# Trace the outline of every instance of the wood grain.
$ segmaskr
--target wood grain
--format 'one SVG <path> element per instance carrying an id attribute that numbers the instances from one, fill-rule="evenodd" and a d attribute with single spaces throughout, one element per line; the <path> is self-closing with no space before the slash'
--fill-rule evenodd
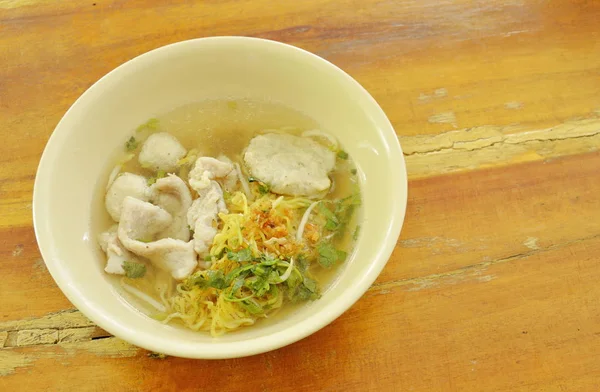
<path id="1" fill-rule="evenodd" d="M 307 0 L 275 3 L 267 1 L 100 0 L 82 1 L 0 0 L 0 207 L 0 390 L 79 390 L 144 391 L 161 390 L 356 391 L 600 391 L 598 257 L 600 241 L 600 3 L 592 0 L 487 0 L 403 1 Z M 161 359 L 108 335 L 73 308 L 50 278 L 37 249 L 31 221 L 31 195 L 37 163 L 52 129 L 75 99 L 100 77 L 123 62 L 150 49 L 180 40 L 213 35 L 244 35 L 276 39 L 316 52 L 346 70 L 370 91 L 390 117 L 404 148 L 410 179 L 408 217 L 392 258 L 374 286 L 353 308 L 325 329 L 289 347 L 255 357 L 223 361 L 196 361 L 173 358 Z"/>
<path id="2" fill-rule="evenodd" d="M 7 388 L 46 385 L 53 390 L 86 388 L 91 371 L 98 387 L 116 387 L 112 380 L 119 379 L 118 390 L 152 390 L 176 386 L 182 390 L 202 388 L 229 388 L 244 385 L 251 390 L 280 391 L 307 390 L 317 385 L 322 390 L 337 391 L 339 380 L 344 380 L 344 390 L 378 390 L 385 385 L 391 390 L 488 390 L 490 384 L 494 390 L 560 390 L 562 385 L 574 390 L 592 390 L 599 383 L 598 340 L 600 316 L 597 255 L 600 250 L 599 203 L 590 196 L 600 194 L 597 174 L 600 169 L 599 152 L 562 159 L 411 181 L 411 208 L 404 233 L 384 273 L 363 299 L 333 324 L 301 342 L 275 352 L 244 359 L 224 361 L 195 361 L 172 358 L 158 360 L 147 357 L 147 353 L 101 333 L 98 340 L 86 335 L 80 340 L 42 344 L 15 344 L 0 351 L 0 369 L 8 376 L 2 380 Z M 73 311 L 23 322 L 0 322 L 0 330 L 57 330 L 57 336 L 66 326 L 70 330 L 89 329 L 90 323 Z M 457 245 L 446 237 L 418 239 L 411 238 L 422 225 L 432 230 L 460 226 L 461 214 L 472 226 L 489 229 L 492 239 L 470 238 Z M 563 217 L 549 212 L 557 210 L 584 218 L 559 235 Z M 58 367 L 74 371 L 67 389 L 55 376 Z M 496 220 L 473 203 L 477 195 L 481 204 L 495 205 Z M 303 374 L 300 384 L 289 385 L 289 367 Z M 523 210 L 531 210 L 531 221 L 543 222 L 536 225 L 524 219 L 515 224 Z M 31 293 L 30 302 L 44 301 L 42 296 Z M 35 381 L 26 375 L 33 368 L 37 375 Z M 25 318 L 16 308 L 10 313 Z M 452 193 L 442 196 L 452 183 Z M 449 215 L 438 213 L 442 209 L 453 212 Z M 15 278 L 26 274 L 16 271 Z M 90 370 L 99 365 L 101 372 Z M 573 167 L 587 167 L 579 172 Z M 135 375 L 148 375 L 143 380 Z"/>

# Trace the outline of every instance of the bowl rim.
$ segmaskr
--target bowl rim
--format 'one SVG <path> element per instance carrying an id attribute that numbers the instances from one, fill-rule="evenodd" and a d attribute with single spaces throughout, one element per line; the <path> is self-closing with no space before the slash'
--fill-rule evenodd
<path id="1" fill-rule="evenodd" d="M 123 63 L 106 74 L 89 87 L 69 108 L 58 123 L 48 140 L 37 169 L 33 192 L 33 225 L 40 252 L 51 275 L 61 290 L 73 305 L 94 323 L 113 335 L 141 348 L 183 358 L 212 359 L 237 358 L 271 351 L 296 342 L 316 332 L 331 323 L 358 301 L 370 287 L 386 265 L 397 242 L 404 220 L 407 202 L 408 182 L 405 161 L 399 141 L 392 125 L 382 109 L 369 92 L 347 73 L 329 61 L 304 49 L 289 44 L 267 39 L 242 36 L 212 36 L 181 41 L 162 46 L 139 55 Z M 143 333 L 126 328 L 108 315 L 101 314 L 82 297 L 78 289 L 69 284 L 54 256 L 55 251 L 48 239 L 44 240 L 43 224 L 46 212 L 42 205 L 44 190 L 48 182 L 44 180 L 50 176 L 51 161 L 58 150 L 55 145 L 64 127 L 65 119 L 83 103 L 92 92 L 102 87 L 106 80 L 142 62 L 152 62 L 154 58 L 176 48 L 218 42 L 241 41 L 248 45 L 267 45 L 273 48 L 295 52 L 305 56 L 309 61 L 338 73 L 346 83 L 366 98 L 368 102 L 381 118 L 383 135 L 392 156 L 399 162 L 387 176 L 393 183 L 393 189 L 406 196 L 402 200 L 395 201 L 390 212 L 391 219 L 381 242 L 383 246 L 375 253 L 367 271 L 345 295 L 334 299 L 319 312 L 313 314 L 294 326 L 296 332 L 292 334 L 287 329 L 241 342 L 200 342 L 188 343 L 150 339 Z"/>

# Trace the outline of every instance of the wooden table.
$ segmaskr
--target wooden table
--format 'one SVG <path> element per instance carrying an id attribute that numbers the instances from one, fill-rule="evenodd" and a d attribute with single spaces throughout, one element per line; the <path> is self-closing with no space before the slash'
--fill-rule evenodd
<path id="1" fill-rule="evenodd" d="M 595 0 L 380 0 L 243 1 L 123 0 L 0 0 L 0 241 L 0 391 L 152 391 L 156 390 L 267 391 L 600 391 L 600 102 L 600 2 Z M 31 198 L 36 166 L 53 127 L 76 98 L 101 76 L 130 58 L 171 42 L 212 35 L 245 35 L 273 39 L 300 46 L 341 66 L 373 94 L 391 119 L 403 146 L 410 176 L 408 210 L 404 228 L 391 260 L 375 284 L 353 308 L 325 329 L 287 348 L 244 359 L 209 361 L 163 358 L 130 345 L 97 328 L 71 305 L 51 279 L 38 252 L 32 227 Z"/>

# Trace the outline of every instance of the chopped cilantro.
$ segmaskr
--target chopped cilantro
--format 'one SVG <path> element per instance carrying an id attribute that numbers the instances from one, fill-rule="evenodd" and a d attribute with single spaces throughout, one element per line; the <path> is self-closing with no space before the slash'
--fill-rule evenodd
<path id="1" fill-rule="evenodd" d="M 262 195 L 266 194 L 270 192 L 270 186 L 267 184 L 254 177 L 251 176 L 247 178 L 249 183 L 254 183 L 254 182 L 258 183 L 258 190 L 261 195 Z"/>
<path id="2" fill-rule="evenodd" d="M 269 281 L 268 276 L 254 276 L 248 280 L 248 286 L 254 293 L 255 297 L 261 297 L 270 290 L 270 285 Z"/>
<path id="3" fill-rule="evenodd" d="M 268 266 L 274 265 L 274 264 L 278 262 L 278 259 L 273 257 L 269 255 L 263 254 L 260 258 L 262 264 Z"/>
<path id="4" fill-rule="evenodd" d="M 285 282 L 287 284 L 288 288 L 293 290 L 298 287 L 298 286 L 301 282 L 303 278 L 302 273 L 298 274 L 294 273 L 292 273 Z"/>
<path id="5" fill-rule="evenodd" d="M 242 262 L 249 261 L 252 259 L 252 253 L 250 249 L 251 248 L 245 248 L 237 252 L 230 251 L 227 251 L 227 256 L 229 260 Z"/>
<path id="6" fill-rule="evenodd" d="M 277 269 L 272 269 L 269 273 L 267 278 L 269 283 L 275 285 L 281 282 L 281 279 L 280 274 Z"/>
<path id="7" fill-rule="evenodd" d="M 211 287 L 218 289 L 224 289 L 224 288 L 228 287 L 228 285 L 226 281 L 224 273 L 220 270 L 209 270 L 207 276 L 208 274 L 208 285 Z"/>
<path id="8" fill-rule="evenodd" d="M 257 264 L 252 270 L 253 271 L 255 275 L 262 276 L 268 275 L 267 274 L 267 270 L 261 264 Z"/>
<path id="9" fill-rule="evenodd" d="M 319 253 L 318 261 L 320 265 L 326 268 L 333 266 L 336 262 L 340 261 L 344 261 L 346 257 L 346 252 L 341 251 L 336 249 L 331 243 L 327 242 L 321 242 L 317 247 L 318 255 Z"/>
<path id="10" fill-rule="evenodd" d="M 302 272 L 305 272 L 308 268 L 310 266 L 310 262 L 309 261 L 304 254 L 301 254 L 297 256 L 295 260 L 297 268 Z"/>
<path id="11" fill-rule="evenodd" d="M 252 269 L 253 265 L 249 264 L 242 267 L 239 267 L 230 272 L 226 275 L 226 280 L 229 282 L 233 281 L 235 278 L 239 277 L 246 278 L 250 272 L 249 270 Z"/>
<path id="12" fill-rule="evenodd" d="M 259 193 L 263 195 L 269 193 L 270 191 L 270 186 L 267 184 L 260 182 L 258 185 L 258 187 Z"/>
<path id="13" fill-rule="evenodd" d="M 339 225 L 339 223 L 337 221 L 337 220 L 328 219 L 326 222 L 325 227 L 327 230 L 334 231 Z"/>
<path id="14" fill-rule="evenodd" d="M 348 153 L 342 150 L 339 150 L 337 153 L 337 157 L 344 160 L 347 160 L 349 156 L 348 157 Z"/>
<path id="15" fill-rule="evenodd" d="M 310 278 L 305 276 L 303 279 L 302 283 L 292 288 L 291 286 L 288 292 L 288 297 L 292 302 L 296 302 L 310 300 L 315 300 L 321 297 L 320 295 L 317 283 L 316 281 Z"/>
<path id="16" fill-rule="evenodd" d="M 131 152 L 137 149 L 137 148 L 139 144 L 135 137 L 131 136 L 125 144 L 125 148 L 127 152 Z"/>
<path id="17" fill-rule="evenodd" d="M 319 203 L 317 210 L 326 220 L 324 228 L 335 233 L 336 238 L 341 238 L 344 234 L 347 226 L 350 222 L 353 214 L 357 206 L 361 204 L 360 193 L 357 191 L 349 196 L 339 200 L 333 201 L 333 203 L 328 203 L 333 205 L 333 210 L 324 203 Z"/>
<path id="18" fill-rule="evenodd" d="M 356 175 L 357 173 L 357 169 L 354 168 L 350 170 L 350 171 L 352 175 Z"/>
<path id="19" fill-rule="evenodd" d="M 218 270 L 210 270 L 206 271 L 202 271 L 191 276 L 186 280 L 185 285 L 189 288 L 196 286 L 200 288 L 206 288 L 211 287 L 217 289 L 223 289 L 229 286 L 228 280 L 222 271 Z"/>
<path id="20" fill-rule="evenodd" d="M 301 254 L 295 257 L 293 265 L 291 259 L 270 255 L 266 253 L 254 258 L 250 248 L 245 248 L 237 251 L 226 249 L 223 253 L 227 255 L 229 261 L 238 262 L 238 266 L 225 275 L 221 270 L 210 270 L 198 271 L 185 280 L 183 286 L 184 290 L 191 290 L 196 287 L 202 289 L 212 288 L 223 291 L 219 293 L 227 301 L 235 303 L 244 311 L 252 315 L 264 314 L 282 300 L 281 295 L 294 302 L 319 299 L 320 295 L 318 284 L 310 275 L 308 271 L 309 263 L 305 255 Z M 334 249 L 334 255 L 339 258 L 340 253 Z M 281 279 L 285 273 L 286 279 Z M 291 272 L 287 273 L 290 268 Z"/>
<path id="21" fill-rule="evenodd" d="M 335 213 L 332 211 L 322 203 L 318 203 L 317 207 L 320 213 L 326 218 L 326 222 L 325 227 L 327 230 L 334 231 L 339 225 L 339 220 Z"/>
<path id="22" fill-rule="evenodd" d="M 316 281 L 310 278 L 306 277 L 305 276 L 303 283 L 304 286 L 312 293 L 317 293 L 318 291 L 318 286 Z"/>
<path id="23" fill-rule="evenodd" d="M 127 277 L 133 279 L 140 278 L 144 276 L 146 272 L 146 268 L 145 264 L 141 263 L 133 262 L 129 261 L 125 261 L 121 264 L 124 270 Z"/>
<path id="24" fill-rule="evenodd" d="M 245 281 L 244 277 L 240 277 L 236 278 L 231 288 L 230 292 L 230 296 L 234 296 L 237 291 L 244 285 Z"/>
<path id="25" fill-rule="evenodd" d="M 264 312 L 264 311 L 261 305 L 255 300 L 251 298 L 245 300 L 240 303 L 249 313 L 254 314 L 260 314 Z"/>

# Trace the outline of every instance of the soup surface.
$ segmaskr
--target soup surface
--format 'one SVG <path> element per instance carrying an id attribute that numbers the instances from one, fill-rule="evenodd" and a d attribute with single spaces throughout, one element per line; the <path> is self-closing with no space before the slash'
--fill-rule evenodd
<path id="1" fill-rule="evenodd" d="M 251 325 L 264 318 L 284 314 L 298 306 L 318 299 L 334 280 L 351 251 L 359 232 L 360 190 L 353 161 L 332 136 L 320 130 L 312 119 L 289 108 L 274 103 L 239 100 L 218 100 L 191 104 L 150 120 L 136 129 L 109 169 L 98 193 L 97 213 L 92 224 L 104 255 L 105 269 L 126 299 L 139 310 L 156 319 L 217 336 Z"/>

